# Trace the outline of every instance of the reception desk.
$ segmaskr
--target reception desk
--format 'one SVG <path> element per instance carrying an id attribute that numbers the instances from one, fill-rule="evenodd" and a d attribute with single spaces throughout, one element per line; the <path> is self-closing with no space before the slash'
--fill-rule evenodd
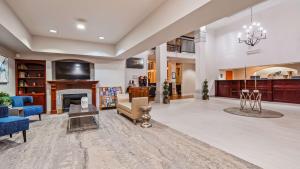
<path id="1" fill-rule="evenodd" d="M 265 101 L 286 102 L 289 103 L 296 103 L 300 104 L 300 79 L 278 79 L 274 80 L 257 80 L 256 83 L 257 88 L 262 94 L 262 100 Z M 222 97 L 239 98 L 240 96 L 240 91 L 245 88 L 245 84 L 244 80 L 216 80 L 215 83 L 215 95 L 218 97 Z M 250 90 L 254 90 L 255 88 L 255 80 L 247 80 L 246 83 L 246 88 Z"/>

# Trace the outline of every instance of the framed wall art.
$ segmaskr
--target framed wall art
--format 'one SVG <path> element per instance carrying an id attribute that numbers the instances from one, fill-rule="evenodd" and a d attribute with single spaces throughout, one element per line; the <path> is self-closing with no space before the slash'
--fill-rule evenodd
<path id="1" fill-rule="evenodd" d="M 1 84 L 5 84 L 8 83 L 9 78 L 8 75 L 8 70 L 9 72 L 8 65 L 8 58 L 1 55 L 0 56 L 0 82 Z"/>

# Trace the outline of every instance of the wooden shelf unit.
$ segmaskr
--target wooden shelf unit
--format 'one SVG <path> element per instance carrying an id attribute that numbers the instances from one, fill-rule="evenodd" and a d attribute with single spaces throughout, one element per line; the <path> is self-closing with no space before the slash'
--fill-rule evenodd
<path id="1" fill-rule="evenodd" d="M 17 59 L 15 62 L 15 67 L 16 89 L 16 95 L 19 96 L 33 96 L 33 104 L 36 105 L 43 105 L 45 113 L 46 111 L 46 61 L 42 60 L 25 60 Z"/>
<path id="2" fill-rule="evenodd" d="M 100 100 L 99 98 L 100 103 L 99 106 L 100 110 L 111 108 L 116 108 L 117 96 L 118 93 L 122 93 L 122 87 L 101 87 L 99 88 L 100 96 Z"/>

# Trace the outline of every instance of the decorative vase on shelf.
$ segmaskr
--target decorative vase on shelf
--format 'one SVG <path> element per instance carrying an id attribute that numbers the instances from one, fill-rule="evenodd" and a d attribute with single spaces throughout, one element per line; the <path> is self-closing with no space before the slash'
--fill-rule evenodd
<path id="1" fill-rule="evenodd" d="M 81 105 L 82 109 L 87 109 L 88 107 L 88 97 L 82 97 L 81 100 Z"/>

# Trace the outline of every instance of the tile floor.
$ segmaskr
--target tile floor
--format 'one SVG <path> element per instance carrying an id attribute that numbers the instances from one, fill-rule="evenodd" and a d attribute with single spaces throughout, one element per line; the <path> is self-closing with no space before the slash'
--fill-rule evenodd
<path id="1" fill-rule="evenodd" d="M 239 100 L 223 98 L 212 98 L 208 101 L 202 101 L 193 99 L 173 100 L 170 105 L 157 104 L 153 104 L 153 109 L 151 113 L 153 119 L 158 121 L 175 129 L 209 144 L 257 165 L 267 169 L 300 169 L 300 105 L 294 104 L 263 102 L 263 108 L 278 111 L 283 113 L 284 117 L 276 119 L 256 118 L 237 116 L 223 112 L 224 108 L 235 106 L 239 106 Z"/>

